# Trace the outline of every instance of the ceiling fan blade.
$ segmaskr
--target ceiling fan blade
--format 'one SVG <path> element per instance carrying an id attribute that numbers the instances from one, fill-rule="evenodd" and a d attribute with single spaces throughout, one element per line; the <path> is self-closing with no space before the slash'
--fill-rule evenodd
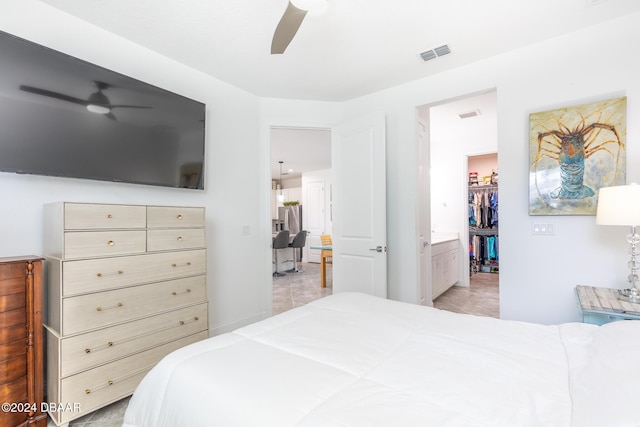
<path id="1" fill-rule="evenodd" d="M 150 109 L 153 107 L 145 106 L 127 105 L 108 105 L 108 107 L 112 109 L 117 108 L 133 108 L 146 109 Z"/>
<path id="2" fill-rule="evenodd" d="M 297 8 L 289 1 L 287 8 L 277 26 L 273 37 L 271 49 L 271 54 L 282 54 L 286 49 L 294 37 L 298 30 L 307 13 L 307 11 Z"/>
<path id="3" fill-rule="evenodd" d="M 81 105 L 85 106 L 88 105 L 88 101 L 77 98 L 56 92 L 44 89 L 34 87 L 25 85 L 20 85 L 19 88 L 21 90 L 32 93 L 57 99 Z"/>

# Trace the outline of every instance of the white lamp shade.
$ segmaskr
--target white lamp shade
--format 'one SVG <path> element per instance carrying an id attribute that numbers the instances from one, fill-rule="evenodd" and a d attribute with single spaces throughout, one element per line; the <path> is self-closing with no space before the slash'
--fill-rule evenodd
<path id="1" fill-rule="evenodd" d="M 630 184 L 631 185 L 604 187 L 599 189 L 596 223 L 600 225 L 613 225 L 636 226 L 640 225 L 640 185 Z"/>

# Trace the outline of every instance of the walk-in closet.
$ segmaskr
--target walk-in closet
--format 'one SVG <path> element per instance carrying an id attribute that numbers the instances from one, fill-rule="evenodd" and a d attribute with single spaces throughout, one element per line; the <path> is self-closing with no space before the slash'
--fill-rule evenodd
<path id="1" fill-rule="evenodd" d="M 470 284 L 472 285 L 478 273 L 499 274 L 499 209 L 497 153 L 477 156 L 470 156 L 468 162 L 469 179 L 468 184 L 469 251 L 469 264 Z"/>

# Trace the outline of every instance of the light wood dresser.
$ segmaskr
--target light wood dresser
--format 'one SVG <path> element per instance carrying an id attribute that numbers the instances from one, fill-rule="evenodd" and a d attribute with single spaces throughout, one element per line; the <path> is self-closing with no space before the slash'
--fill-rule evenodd
<path id="1" fill-rule="evenodd" d="M 0 258 L 0 402 L 2 406 L 0 413 L 0 425 L 9 427 L 14 426 L 25 426 L 44 427 L 48 424 L 46 412 L 42 412 L 43 394 L 43 374 L 42 259 L 31 257 L 22 257 Z"/>
<path id="2" fill-rule="evenodd" d="M 45 326 L 47 339 L 47 401 L 61 405 L 48 412 L 57 425 L 63 424 L 131 394 L 144 376 L 161 358 L 176 349 L 208 337 L 206 282 L 205 209 L 200 207 L 181 207 L 77 203 L 62 202 L 45 205 L 45 223 L 44 227 L 48 302 L 46 308 Z"/>

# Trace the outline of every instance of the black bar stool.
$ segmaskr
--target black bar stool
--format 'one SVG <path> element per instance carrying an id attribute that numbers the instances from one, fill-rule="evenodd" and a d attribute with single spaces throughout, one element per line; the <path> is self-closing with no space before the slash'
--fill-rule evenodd
<path id="1" fill-rule="evenodd" d="M 275 277 L 283 276 L 287 273 L 278 272 L 278 249 L 284 249 L 289 247 L 289 237 L 290 233 L 289 230 L 280 231 L 273 241 L 272 246 L 275 253 L 275 270 L 273 273 L 274 278 Z"/>
<path id="2" fill-rule="evenodd" d="M 306 245 L 307 230 L 303 230 L 298 232 L 291 243 L 287 246 L 293 249 L 293 260 L 294 264 L 293 269 L 286 271 L 289 272 L 303 272 L 297 268 L 297 261 L 298 257 L 296 255 L 296 249 L 300 249 L 301 255 L 302 257 L 302 248 Z"/>

